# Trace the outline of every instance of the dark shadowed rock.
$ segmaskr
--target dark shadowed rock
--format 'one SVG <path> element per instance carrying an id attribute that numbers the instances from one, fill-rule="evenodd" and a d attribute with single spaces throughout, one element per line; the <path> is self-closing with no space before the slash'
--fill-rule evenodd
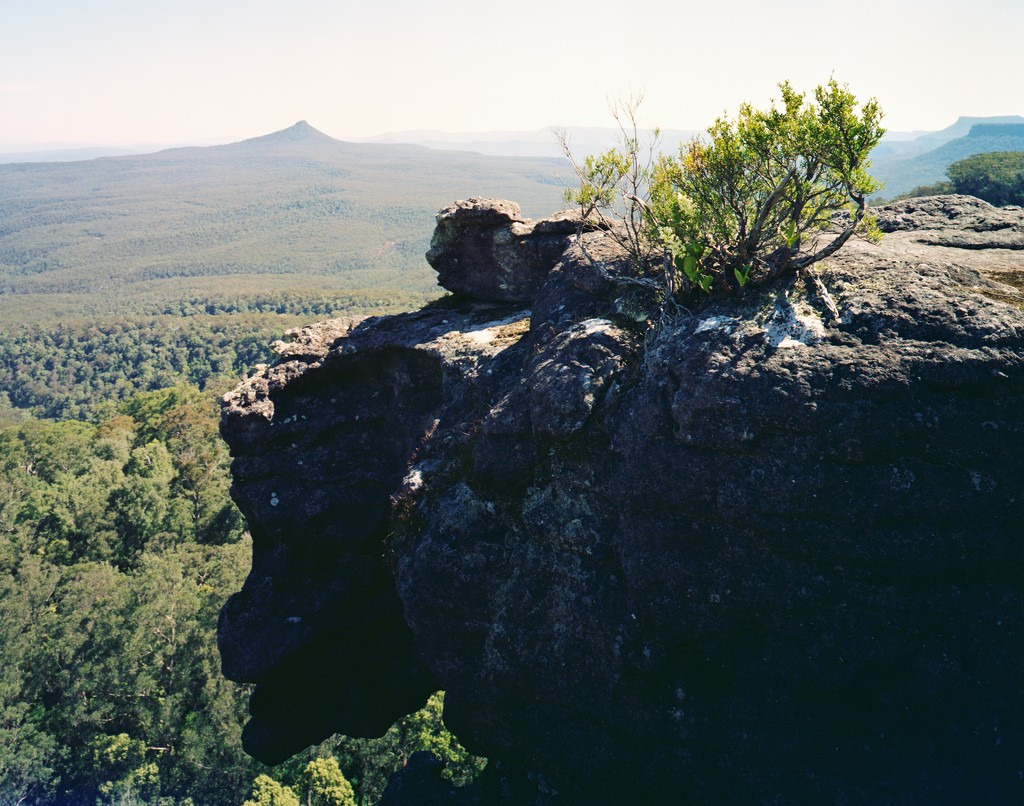
<path id="1" fill-rule="evenodd" d="M 446 688 L 445 721 L 469 749 L 495 760 L 487 795 L 436 790 L 436 797 L 511 803 L 903 804 L 1014 803 L 1024 797 L 1024 332 L 1023 253 L 1010 246 L 1024 231 L 1024 211 L 987 209 L 962 196 L 887 206 L 879 218 L 890 233 L 879 245 L 852 242 L 819 270 L 821 286 L 801 279 L 663 322 L 653 332 L 639 321 L 648 302 L 619 280 L 623 267 L 604 232 L 584 235 L 589 261 L 575 245 L 546 267 L 529 309 L 460 301 L 401 316 L 341 323 L 302 333 L 277 366 L 260 370 L 226 399 L 222 431 L 235 456 L 233 493 L 254 534 L 254 571 L 225 608 L 219 631 L 226 675 L 257 683 L 246 747 L 271 761 L 333 732 L 372 734 L 420 704 L 434 687 Z M 426 765 L 406 779 L 435 786 L 436 770 Z M 387 803 L 414 803 L 396 786 Z"/>
<path id="2" fill-rule="evenodd" d="M 536 222 L 522 218 L 518 204 L 504 200 L 474 198 L 467 201 L 458 201 L 438 213 L 436 229 L 426 259 L 438 273 L 438 283 L 448 290 L 477 300 L 518 303 L 528 302 L 542 285 L 568 244 L 569 235 L 575 232 L 577 218 L 568 212 Z"/>
<path id="3" fill-rule="evenodd" d="M 405 804 L 416 804 L 420 806 L 441 806 L 458 802 L 465 802 L 465 798 L 459 798 L 454 786 L 442 777 L 444 766 L 431 752 L 419 751 L 412 754 L 404 768 L 391 778 L 377 806 L 401 806 Z"/>

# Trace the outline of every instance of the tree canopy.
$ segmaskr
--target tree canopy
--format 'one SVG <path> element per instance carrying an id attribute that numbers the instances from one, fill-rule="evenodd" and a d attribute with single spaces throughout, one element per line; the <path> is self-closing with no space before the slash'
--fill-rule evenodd
<path id="1" fill-rule="evenodd" d="M 215 396 L 185 384 L 141 393 L 107 409 L 94 423 L 28 421 L 0 427 L 0 803 L 85 805 L 127 804 L 237 806 L 251 793 L 253 801 L 335 804 L 372 803 L 381 795 L 388 776 L 416 750 L 430 749 L 449 762 L 450 776 L 470 780 L 484 764 L 465 753 L 442 723 L 440 695 L 376 740 L 338 737 L 281 766 L 269 769 L 246 756 L 240 742 L 249 690 L 222 678 L 216 643 L 216 618 L 225 599 L 240 587 L 250 564 L 251 548 L 241 517 L 229 498 L 228 452 L 217 434 L 218 408 Z"/>
<path id="2" fill-rule="evenodd" d="M 955 192 L 980 198 L 995 206 L 1024 205 L 1024 151 L 1002 151 L 976 154 L 951 164 L 946 171 Z"/>

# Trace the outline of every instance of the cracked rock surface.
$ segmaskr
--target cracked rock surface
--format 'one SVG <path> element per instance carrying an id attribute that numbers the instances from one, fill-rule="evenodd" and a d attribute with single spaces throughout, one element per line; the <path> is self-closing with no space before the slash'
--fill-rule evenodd
<path id="1" fill-rule="evenodd" d="M 606 232 L 582 235 L 591 264 L 569 234 L 555 260 L 545 250 L 557 225 L 520 221 L 518 254 L 544 254 L 522 294 L 463 292 L 414 313 L 305 328 L 225 400 L 222 432 L 234 455 L 232 492 L 255 538 L 252 573 L 222 612 L 219 635 L 225 675 L 257 684 L 245 740 L 250 753 L 273 763 L 335 732 L 376 736 L 439 688 L 447 690 L 445 721 L 471 751 L 493 759 L 482 785 L 443 802 L 575 803 L 898 804 L 1013 803 L 1024 798 L 1024 269 L 1024 210 L 991 208 L 968 197 L 938 197 L 891 204 L 881 209 L 882 243 L 852 242 L 817 270 L 820 285 L 801 279 L 644 328 L 635 313 L 645 302 L 616 280 L 625 267 Z M 473 201 L 472 246 L 515 224 L 511 204 Z M 496 275 L 506 269 L 459 259 L 464 272 Z M 444 250 L 467 256 L 449 230 Z M 503 283 L 483 275 L 474 290 Z M 388 802 L 403 803 L 397 783 Z"/>

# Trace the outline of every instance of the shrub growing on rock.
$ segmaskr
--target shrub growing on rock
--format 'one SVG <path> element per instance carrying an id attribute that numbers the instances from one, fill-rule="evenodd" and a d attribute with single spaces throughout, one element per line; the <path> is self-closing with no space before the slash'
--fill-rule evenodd
<path id="1" fill-rule="evenodd" d="M 879 105 L 872 99 L 860 105 L 852 93 L 834 80 L 816 88 L 812 102 L 785 82 L 780 85 L 781 101 L 762 111 L 744 103 L 735 119 L 720 118 L 710 128 L 706 139 L 697 138 L 681 145 L 677 154 L 647 158 L 637 135 L 635 101 L 621 106 L 616 115 L 623 136 L 619 147 L 573 164 L 581 184 L 566 192 L 566 200 L 580 209 L 583 218 L 613 219 L 635 266 L 641 273 L 663 267 L 666 295 L 701 291 L 716 294 L 738 294 L 749 283 L 765 284 L 817 262 L 838 250 L 856 231 L 871 236 L 876 232 L 865 199 L 879 187 L 866 171 L 868 155 L 884 133 Z"/>

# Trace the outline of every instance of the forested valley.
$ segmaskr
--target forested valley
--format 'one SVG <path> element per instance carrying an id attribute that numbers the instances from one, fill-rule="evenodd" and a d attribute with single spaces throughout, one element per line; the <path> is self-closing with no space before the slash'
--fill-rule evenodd
<path id="1" fill-rule="evenodd" d="M 429 748 L 450 761 L 450 773 L 464 782 L 484 764 L 467 756 L 440 722 L 441 694 L 378 740 L 337 738 L 277 768 L 267 769 L 244 754 L 239 740 L 249 691 L 220 677 L 215 635 L 216 616 L 225 599 L 240 586 L 249 567 L 250 548 L 243 520 L 228 497 L 228 453 L 217 435 L 217 392 L 185 384 L 136 394 L 118 403 L 98 406 L 86 420 L 28 421 L 0 428 L 0 804 L 240 804 L 253 792 L 253 803 L 297 803 L 299 793 L 314 803 L 374 803 L 390 775 L 415 750 Z"/>
<path id="2" fill-rule="evenodd" d="M 272 770 L 247 757 L 240 743 L 250 690 L 222 678 L 216 643 L 217 615 L 226 598 L 240 587 L 249 569 L 251 548 L 243 519 L 229 498 L 228 450 L 218 436 L 219 398 L 251 367 L 274 360 L 271 344 L 291 327 L 328 316 L 390 313 L 421 304 L 425 296 L 396 289 L 376 295 L 244 292 L 230 300 L 199 298 L 165 304 L 158 315 L 38 317 L 39 321 L 0 323 L 0 805 L 89 804 L 297 805 L 300 801 L 325 804 L 376 803 L 390 774 L 415 750 L 428 748 L 451 761 L 450 775 L 466 781 L 484 762 L 468 757 L 441 723 L 441 694 L 378 740 L 336 738 Z"/>
<path id="3" fill-rule="evenodd" d="M 28 416 L 57 419 L 88 419 L 136 392 L 168 387 L 183 380 L 201 389 L 216 388 L 226 392 L 250 367 L 273 360 L 271 344 L 292 327 L 332 316 L 349 314 L 392 313 L 422 304 L 423 297 L 397 294 L 391 299 L 382 299 L 376 304 L 359 304 L 345 298 L 285 307 L 283 312 L 268 312 L 255 301 L 244 300 L 225 306 L 204 305 L 203 313 L 73 320 L 0 327 L 0 424 Z"/>
<path id="4" fill-rule="evenodd" d="M 540 214 L 559 208 L 561 189 L 551 160 L 517 161 L 415 149 L 345 146 L 303 125 L 237 145 L 68 165 L 0 166 L 0 805 L 186 804 L 219 806 L 376 803 L 393 771 L 418 749 L 429 749 L 449 763 L 445 774 L 461 784 L 473 778 L 486 762 L 468 755 L 441 723 L 442 692 L 377 740 L 335 737 L 272 769 L 247 757 L 240 744 L 249 690 L 222 678 L 216 644 L 217 612 L 249 571 L 251 548 L 244 521 L 230 500 L 227 449 L 218 436 L 219 400 L 253 366 L 274 360 L 271 344 L 292 327 L 333 316 L 386 314 L 417 308 L 440 294 L 423 258 L 437 209 L 457 198 L 505 186 Z"/>

